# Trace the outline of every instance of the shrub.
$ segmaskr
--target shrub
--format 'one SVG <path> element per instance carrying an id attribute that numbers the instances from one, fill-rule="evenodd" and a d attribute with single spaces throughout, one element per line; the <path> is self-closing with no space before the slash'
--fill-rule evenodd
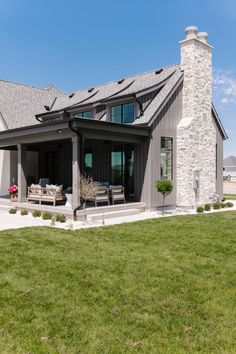
<path id="1" fill-rule="evenodd" d="M 210 211 L 211 209 L 211 204 L 205 204 L 204 208 L 206 212 L 207 211 Z"/>
<path id="2" fill-rule="evenodd" d="M 21 215 L 23 216 L 28 215 L 28 211 L 24 209 L 22 210 L 21 211 Z"/>
<path id="3" fill-rule="evenodd" d="M 158 192 L 162 194 L 163 202 L 163 207 L 164 205 L 166 196 L 167 196 L 172 192 L 173 188 L 173 184 L 171 180 L 167 180 L 161 179 L 156 181 L 156 187 Z"/>
<path id="4" fill-rule="evenodd" d="M 223 208 L 227 207 L 226 203 L 221 202 L 221 207 Z"/>
<path id="5" fill-rule="evenodd" d="M 42 218 L 45 220 L 51 220 L 52 218 L 52 214 L 48 212 L 46 212 L 42 214 Z"/>
<path id="6" fill-rule="evenodd" d="M 222 199 L 222 202 L 226 202 L 224 201 L 226 200 L 224 196 Z"/>
<path id="7" fill-rule="evenodd" d="M 233 207 L 235 205 L 231 202 L 227 202 L 225 203 L 226 207 Z"/>
<path id="8" fill-rule="evenodd" d="M 220 202 L 216 202 L 212 205 L 213 207 L 213 209 L 217 210 L 215 209 L 220 209 L 222 206 Z"/>
<path id="9" fill-rule="evenodd" d="M 64 214 L 61 214 L 56 216 L 56 221 L 59 222 L 64 223 L 66 220 L 66 218 Z"/>
<path id="10" fill-rule="evenodd" d="M 16 214 L 17 213 L 17 209 L 15 208 L 11 208 L 9 211 L 10 214 Z"/>
<path id="11" fill-rule="evenodd" d="M 200 213 L 204 212 L 204 208 L 202 206 L 198 206 L 196 210 L 198 212 L 196 213 Z"/>
<path id="12" fill-rule="evenodd" d="M 32 216 L 36 218 L 36 217 L 40 217 L 42 215 L 41 211 L 37 210 L 35 210 L 32 214 Z"/>

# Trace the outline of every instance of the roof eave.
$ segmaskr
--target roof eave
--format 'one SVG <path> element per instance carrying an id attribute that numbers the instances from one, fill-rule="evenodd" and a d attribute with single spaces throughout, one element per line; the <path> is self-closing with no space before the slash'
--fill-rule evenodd
<path id="1" fill-rule="evenodd" d="M 227 140 L 228 138 L 228 136 L 221 121 L 214 105 L 212 101 L 212 111 L 214 115 L 216 122 L 220 130 L 224 140 Z"/>
<path id="2" fill-rule="evenodd" d="M 154 114 L 153 114 L 148 123 L 146 123 L 148 127 L 151 127 L 156 118 L 159 115 L 163 108 L 166 104 L 170 98 L 173 94 L 178 88 L 183 81 L 183 73 L 178 80 L 166 96 L 163 100 L 161 104 L 159 106 Z"/>

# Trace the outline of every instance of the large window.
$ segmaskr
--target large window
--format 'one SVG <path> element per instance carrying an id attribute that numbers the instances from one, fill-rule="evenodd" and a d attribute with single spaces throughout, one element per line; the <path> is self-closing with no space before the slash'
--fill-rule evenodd
<path id="1" fill-rule="evenodd" d="M 125 188 L 126 199 L 130 199 L 134 198 L 134 159 L 135 161 L 134 152 L 134 146 L 131 144 L 120 144 L 112 146 L 111 152 L 111 183 L 114 185 L 123 185 Z"/>
<path id="2" fill-rule="evenodd" d="M 173 138 L 167 137 L 161 137 L 161 165 L 160 163 L 161 169 L 161 179 L 165 179 L 172 180 L 173 178 Z"/>
<path id="3" fill-rule="evenodd" d="M 93 117 L 92 111 L 85 111 L 81 112 L 77 112 L 75 115 L 76 118 L 81 118 L 92 119 Z"/>
<path id="4" fill-rule="evenodd" d="M 93 159 L 93 154 L 91 149 L 86 149 L 84 153 L 84 174 L 87 176 L 92 176 Z"/>
<path id="5" fill-rule="evenodd" d="M 112 122 L 121 123 L 132 123 L 134 120 L 134 103 L 129 103 L 120 105 L 112 106 L 111 109 L 111 120 Z"/>

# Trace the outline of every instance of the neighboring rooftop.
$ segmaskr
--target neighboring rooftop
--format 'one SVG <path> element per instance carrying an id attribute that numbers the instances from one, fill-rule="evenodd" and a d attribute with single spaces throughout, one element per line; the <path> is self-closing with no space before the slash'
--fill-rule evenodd
<path id="1" fill-rule="evenodd" d="M 236 157 L 234 156 L 230 156 L 226 158 L 225 158 L 223 162 L 224 167 L 230 166 L 231 167 L 236 167 Z"/>

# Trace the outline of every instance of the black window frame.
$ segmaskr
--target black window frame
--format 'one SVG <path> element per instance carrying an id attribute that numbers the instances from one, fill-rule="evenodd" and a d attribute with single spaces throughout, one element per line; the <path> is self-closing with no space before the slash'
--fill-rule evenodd
<path id="1" fill-rule="evenodd" d="M 126 124 L 130 124 L 134 122 L 135 120 L 135 102 L 131 101 L 132 102 L 128 102 L 112 105 L 110 108 L 110 121 L 116 123 Z M 124 122 L 124 111 L 123 107 L 127 105 L 131 105 L 132 103 L 133 107 L 133 120 L 130 122 Z M 112 120 L 112 108 L 116 108 L 114 107 L 121 107 L 121 122 L 116 122 Z"/>
<path id="2" fill-rule="evenodd" d="M 93 149 L 91 148 L 86 148 L 84 149 L 83 158 L 83 171 L 84 175 L 92 177 L 93 173 L 94 159 Z M 91 168 L 91 174 L 88 174 L 86 170 L 86 155 L 89 155 L 87 154 L 91 154 L 91 162 L 92 166 L 91 167 L 87 166 L 89 167 L 87 168 Z"/>
<path id="3" fill-rule="evenodd" d="M 92 119 L 93 119 L 93 112 L 92 110 L 88 110 L 86 111 L 80 111 L 75 113 L 74 116 L 76 118 Z M 83 116 L 87 113 L 91 113 L 91 117 L 89 117 Z"/>
<path id="4" fill-rule="evenodd" d="M 167 136 L 161 136 L 160 139 L 160 179 L 171 180 L 173 180 L 173 169 L 174 171 L 173 165 L 174 161 L 173 156 L 173 145 L 174 141 L 173 137 Z M 161 156 L 163 147 L 162 146 L 162 139 L 169 139 L 171 142 L 171 148 L 170 153 L 171 151 L 171 163 L 170 178 L 165 178 L 164 174 L 163 176 L 162 160 Z"/>

